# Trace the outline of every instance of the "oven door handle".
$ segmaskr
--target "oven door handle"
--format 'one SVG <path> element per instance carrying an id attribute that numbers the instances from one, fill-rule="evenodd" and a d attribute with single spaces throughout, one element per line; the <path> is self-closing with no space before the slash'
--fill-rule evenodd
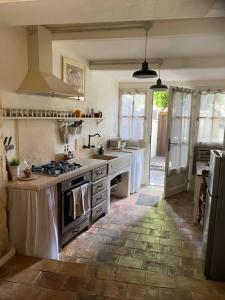
<path id="1" fill-rule="evenodd" d="M 65 195 L 70 196 L 72 190 L 73 190 L 80 187 L 85 184 L 87 183 L 91 183 L 90 182 L 89 180 L 84 180 L 86 181 L 83 181 L 70 187 L 70 189 L 67 193 L 67 194 Z"/>

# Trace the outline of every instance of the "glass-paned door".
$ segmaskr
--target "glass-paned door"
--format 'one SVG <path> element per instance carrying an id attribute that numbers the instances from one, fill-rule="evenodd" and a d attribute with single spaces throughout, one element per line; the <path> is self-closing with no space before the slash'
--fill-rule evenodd
<path id="1" fill-rule="evenodd" d="M 166 156 L 165 179 L 165 197 L 173 195 L 182 191 L 187 190 L 188 180 L 189 149 L 190 133 L 191 117 L 192 99 L 192 95 L 191 91 L 186 91 L 182 89 L 170 87 L 169 96 L 168 123 L 167 138 L 168 136 L 168 148 Z"/>

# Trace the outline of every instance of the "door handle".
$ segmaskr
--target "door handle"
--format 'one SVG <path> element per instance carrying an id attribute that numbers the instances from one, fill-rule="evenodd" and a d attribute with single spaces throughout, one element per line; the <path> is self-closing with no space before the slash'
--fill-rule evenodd
<path id="1" fill-rule="evenodd" d="M 168 143 L 168 152 L 170 152 L 170 147 L 171 141 L 170 143 L 171 140 L 169 138 Z"/>
<path id="2" fill-rule="evenodd" d="M 176 142 L 171 142 L 171 139 L 169 139 L 168 142 L 168 153 L 170 151 L 171 145 L 178 145 L 178 143 Z"/>

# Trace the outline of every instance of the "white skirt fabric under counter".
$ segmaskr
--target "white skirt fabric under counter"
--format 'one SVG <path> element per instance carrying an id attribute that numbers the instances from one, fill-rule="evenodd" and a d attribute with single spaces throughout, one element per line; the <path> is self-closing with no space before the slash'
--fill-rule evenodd
<path id="1" fill-rule="evenodd" d="M 8 194 L 9 228 L 9 233 L 11 245 L 16 248 L 17 252 L 20 254 L 31 256 L 49 258 L 54 259 L 58 259 L 59 254 L 58 249 L 57 212 L 57 191 L 56 186 L 48 188 L 39 191 L 35 191 L 15 189 L 9 189 Z"/>

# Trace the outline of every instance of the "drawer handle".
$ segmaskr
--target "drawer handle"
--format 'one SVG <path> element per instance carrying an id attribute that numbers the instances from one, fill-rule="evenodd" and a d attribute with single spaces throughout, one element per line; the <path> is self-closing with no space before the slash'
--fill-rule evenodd
<path id="1" fill-rule="evenodd" d="M 96 175 L 99 176 L 97 175 L 102 175 L 103 173 L 103 171 L 99 172 L 98 171 Z"/>
<path id="2" fill-rule="evenodd" d="M 80 226 L 77 226 L 79 227 L 75 227 L 77 228 L 72 231 L 73 234 L 78 232 L 80 230 Z"/>
<path id="3" fill-rule="evenodd" d="M 102 183 L 101 185 L 99 185 L 98 184 L 97 189 L 103 187 Z"/>
<path id="4" fill-rule="evenodd" d="M 100 213 L 103 209 L 104 208 L 99 208 L 96 212 L 96 214 Z"/>
<path id="5" fill-rule="evenodd" d="M 100 197 L 97 197 L 96 201 L 97 199 L 97 201 L 102 199 L 104 197 L 102 196 L 98 196 Z"/>

